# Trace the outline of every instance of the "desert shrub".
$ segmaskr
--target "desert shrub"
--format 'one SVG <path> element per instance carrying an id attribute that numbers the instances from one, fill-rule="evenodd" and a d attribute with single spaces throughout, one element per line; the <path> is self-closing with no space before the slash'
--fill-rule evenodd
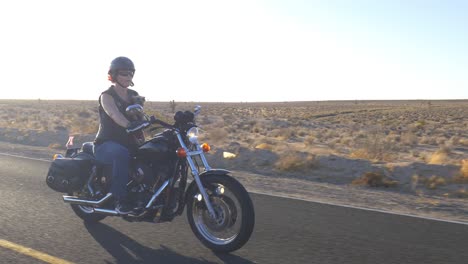
<path id="1" fill-rule="evenodd" d="M 329 129 L 331 130 L 327 130 L 327 131 L 324 135 L 324 139 L 334 139 L 339 137 L 339 133 L 337 131 L 333 130 Z"/>
<path id="2" fill-rule="evenodd" d="M 437 141 L 436 138 L 428 136 L 423 136 L 419 141 L 420 144 L 437 145 Z"/>
<path id="3" fill-rule="evenodd" d="M 415 123 L 415 127 L 418 129 L 420 129 L 425 128 L 423 127 L 427 124 L 426 123 L 424 120 L 420 120 Z"/>
<path id="4" fill-rule="evenodd" d="M 464 159 L 466 160 L 461 160 L 461 165 L 459 173 L 455 176 L 454 181 L 458 183 L 468 183 L 468 159 Z"/>
<path id="5" fill-rule="evenodd" d="M 255 126 L 251 129 L 252 134 L 253 133 L 260 133 L 262 131 L 261 127 Z"/>
<path id="6" fill-rule="evenodd" d="M 380 129 L 375 129 L 370 131 L 363 137 L 361 133 L 355 138 L 355 149 L 351 152 L 350 157 L 364 159 L 380 161 L 387 161 L 392 160 L 394 155 L 392 153 L 396 147 L 393 143 L 387 141 L 385 135 Z"/>
<path id="7" fill-rule="evenodd" d="M 394 155 L 390 153 L 391 149 L 388 145 L 383 143 L 379 141 L 367 141 L 367 143 L 361 148 L 356 149 L 351 152 L 350 155 L 351 158 L 364 159 L 378 161 L 389 161 L 393 159 Z"/>
<path id="8" fill-rule="evenodd" d="M 81 118 L 86 118 L 84 119 L 89 118 L 91 117 L 91 114 L 86 110 L 82 110 L 83 111 L 80 111 L 76 114 Z"/>
<path id="9" fill-rule="evenodd" d="M 304 143 L 306 146 L 310 146 L 314 144 L 315 138 L 315 136 L 311 135 L 309 135 L 304 138 Z"/>
<path id="10" fill-rule="evenodd" d="M 434 153 L 429 157 L 428 164 L 443 164 L 447 162 L 448 160 L 448 156 L 449 152 L 444 148 L 441 148 L 443 149 L 440 149 Z"/>
<path id="11" fill-rule="evenodd" d="M 406 132 L 402 134 L 400 140 L 403 145 L 412 146 L 417 144 L 418 143 L 418 139 L 417 136 L 410 132 Z"/>
<path id="12" fill-rule="evenodd" d="M 225 123 L 230 124 L 234 123 L 235 121 L 235 116 L 234 116 L 231 114 L 223 114 L 222 117 Z"/>
<path id="13" fill-rule="evenodd" d="M 223 128 L 214 128 L 208 131 L 209 134 L 208 137 L 212 140 L 216 142 L 219 142 L 224 140 L 228 136 L 228 132 Z"/>
<path id="14" fill-rule="evenodd" d="M 63 148 L 62 144 L 58 143 L 52 143 L 50 144 L 49 144 L 48 148 L 53 149 L 63 149 L 64 147 Z"/>
<path id="15" fill-rule="evenodd" d="M 468 139 L 462 138 L 461 138 L 459 142 L 460 145 L 463 146 L 468 146 Z"/>
<path id="16" fill-rule="evenodd" d="M 332 139 L 330 140 L 326 143 L 329 148 L 333 149 L 340 143 L 340 139 L 338 138 L 334 138 L 336 139 Z"/>
<path id="17" fill-rule="evenodd" d="M 468 198 L 468 191 L 464 188 L 460 188 L 462 189 L 459 189 L 450 193 L 450 197 L 457 198 Z"/>
<path id="18" fill-rule="evenodd" d="M 271 130 L 268 134 L 268 136 L 284 140 L 290 139 L 291 137 L 295 136 L 295 132 L 293 129 L 289 128 L 278 128 L 280 129 L 275 129 Z"/>
<path id="19" fill-rule="evenodd" d="M 350 137 L 341 137 L 339 141 L 342 144 L 346 146 L 351 146 L 353 142 L 353 139 Z"/>
<path id="20" fill-rule="evenodd" d="M 401 142 L 401 136 L 397 134 L 391 132 L 386 136 L 385 141 L 389 143 L 396 144 L 400 142 Z"/>
<path id="21" fill-rule="evenodd" d="M 415 158 L 419 158 L 421 157 L 421 153 L 417 150 L 410 150 L 410 155 Z"/>
<path id="22" fill-rule="evenodd" d="M 260 149 L 273 150 L 273 146 L 274 147 L 272 144 L 266 143 L 261 143 L 255 146 L 256 149 Z"/>
<path id="23" fill-rule="evenodd" d="M 436 139 L 436 143 L 439 145 L 445 145 L 445 144 L 447 140 L 445 137 L 437 137 Z"/>
<path id="24" fill-rule="evenodd" d="M 419 181 L 422 185 L 423 183 L 425 187 L 429 189 L 435 189 L 439 186 L 444 185 L 446 185 L 447 182 L 445 178 L 438 176 L 434 175 L 428 178 L 422 177 L 421 177 Z"/>
<path id="25" fill-rule="evenodd" d="M 464 177 L 468 178 L 468 159 L 464 159 L 466 160 L 462 160 L 461 163 L 460 174 Z"/>
<path id="26" fill-rule="evenodd" d="M 310 135 L 312 136 L 319 141 L 321 141 L 323 137 L 325 131 L 324 129 L 320 129 L 320 130 L 315 131 Z"/>
<path id="27" fill-rule="evenodd" d="M 297 131 L 297 135 L 301 137 L 305 137 L 306 136 L 309 134 L 309 131 L 304 129 L 300 129 Z"/>
<path id="28" fill-rule="evenodd" d="M 452 136 L 448 141 L 447 143 L 452 146 L 456 146 L 460 144 L 460 139 L 462 139 L 458 136 Z"/>
<path id="29" fill-rule="evenodd" d="M 387 178 L 381 173 L 373 172 L 368 172 L 366 173 L 360 177 L 352 181 L 352 185 L 368 186 L 373 187 L 387 187 L 385 188 L 392 187 L 398 185 L 398 182 Z"/>
<path id="30" fill-rule="evenodd" d="M 305 171 L 309 169 L 311 169 L 317 166 L 318 164 L 315 158 L 315 155 L 310 154 L 304 158 L 300 155 L 296 153 L 294 154 L 288 154 L 279 158 L 279 160 L 275 163 L 275 167 L 277 170 L 284 171 L 288 171 L 292 172 L 297 171 Z"/>

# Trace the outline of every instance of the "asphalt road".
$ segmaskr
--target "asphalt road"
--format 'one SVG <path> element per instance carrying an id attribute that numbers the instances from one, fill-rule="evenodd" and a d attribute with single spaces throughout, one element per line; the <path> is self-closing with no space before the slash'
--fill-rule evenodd
<path id="1" fill-rule="evenodd" d="M 48 166 L 48 162 L 11 157 L 0 155 L 0 263 L 45 263 L 37 258 L 41 253 L 58 258 L 49 263 L 58 263 L 62 260 L 77 263 L 360 263 L 468 263 L 468 225 L 450 223 L 404 216 L 395 215 L 256 194 L 251 194 L 256 212 L 256 225 L 251 239 L 243 248 L 230 254 L 215 254 L 203 246 L 191 232 L 184 214 L 170 223 L 157 224 L 145 223 L 130 223 L 118 218 L 108 217 L 99 224 L 88 226 L 75 216 L 69 205 L 63 203 L 60 194 L 49 189 L 44 182 Z M 21 253 L 8 247 L 9 243 L 35 250 L 36 254 Z"/>

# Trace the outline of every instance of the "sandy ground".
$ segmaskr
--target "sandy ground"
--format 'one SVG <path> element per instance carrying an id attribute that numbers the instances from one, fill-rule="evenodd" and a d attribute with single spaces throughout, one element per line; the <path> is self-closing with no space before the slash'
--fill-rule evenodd
<path id="1" fill-rule="evenodd" d="M 233 175 L 244 184 L 249 191 L 282 196 L 317 202 L 335 204 L 379 210 L 388 211 L 400 214 L 404 214 L 468 223 L 468 204 L 466 199 L 449 198 L 422 192 L 417 194 L 408 192 L 405 188 L 376 188 L 357 186 L 344 182 L 327 180 L 323 179 L 333 178 L 333 174 L 340 170 L 326 170 L 326 166 L 321 169 L 315 171 L 310 175 L 303 175 L 303 177 L 290 177 L 275 174 L 267 175 L 261 175 L 257 173 L 229 168 L 233 171 Z M 0 153 L 23 156 L 39 159 L 50 160 L 53 154 L 62 152 L 58 150 L 54 150 L 46 147 L 38 147 L 0 142 Z M 211 163 L 213 167 L 223 167 L 216 164 Z"/>

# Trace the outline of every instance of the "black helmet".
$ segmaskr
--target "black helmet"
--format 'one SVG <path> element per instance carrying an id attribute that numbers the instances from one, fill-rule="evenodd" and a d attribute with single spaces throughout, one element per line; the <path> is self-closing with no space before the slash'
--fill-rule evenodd
<path id="1" fill-rule="evenodd" d="M 135 66 L 131 60 L 129 58 L 125 57 L 117 57 L 111 61 L 111 64 L 107 73 L 108 74 L 107 79 L 112 82 L 116 82 L 117 80 L 117 73 L 120 71 L 131 71 L 135 74 Z M 130 86 L 133 86 L 133 82 L 131 82 Z"/>
<path id="2" fill-rule="evenodd" d="M 129 58 L 125 57 L 118 57 L 113 60 L 112 61 L 108 71 L 109 79 L 110 80 L 115 80 L 116 74 L 121 70 L 125 70 L 135 72 L 135 68 L 133 63 Z"/>

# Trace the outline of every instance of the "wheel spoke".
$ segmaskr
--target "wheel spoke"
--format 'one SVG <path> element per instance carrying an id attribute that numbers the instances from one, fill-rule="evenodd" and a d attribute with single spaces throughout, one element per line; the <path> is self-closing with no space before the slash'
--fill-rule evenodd
<path id="1" fill-rule="evenodd" d="M 210 193 L 210 200 L 216 215 L 216 219 L 211 218 L 205 206 L 201 203 L 205 203 L 203 202 L 194 201 L 193 210 L 193 216 L 195 223 L 195 225 L 201 234 L 209 241 L 214 244 L 221 245 L 225 245 L 230 243 L 236 238 L 240 231 L 240 222 L 239 218 L 240 206 L 235 196 L 224 187 L 225 191 L 224 195 L 217 196 L 213 193 Z"/>

